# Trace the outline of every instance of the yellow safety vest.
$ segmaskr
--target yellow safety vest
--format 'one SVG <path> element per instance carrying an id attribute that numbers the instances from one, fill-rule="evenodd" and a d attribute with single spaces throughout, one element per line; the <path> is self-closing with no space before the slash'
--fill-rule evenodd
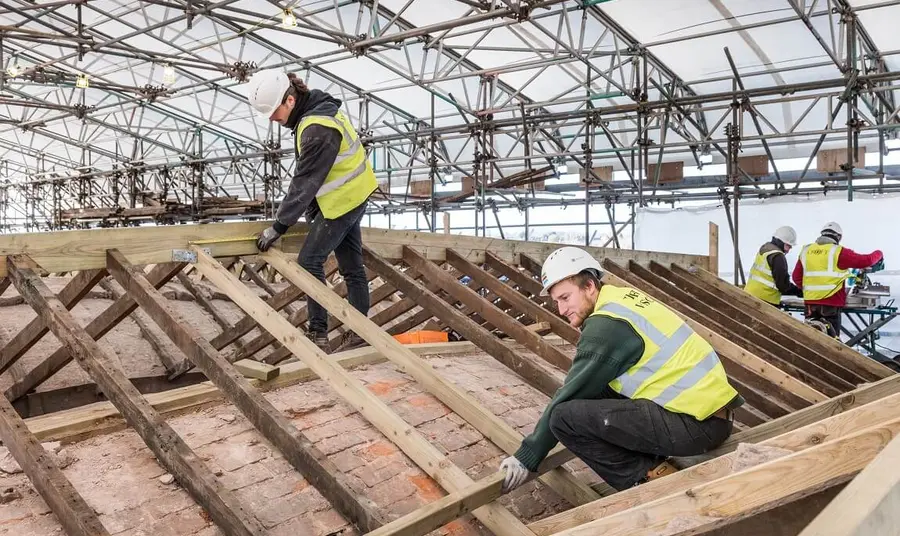
<path id="1" fill-rule="evenodd" d="M 750 277 L 745 287 L 745 291 L 758 298 L 771 304 L 780 304 L 782 294 L 777 287 L 770 267 L 768 263 L 768 257 L 773 254 L 780 253 L 778 250 L 771 250 L 764 253 L 758 254 L 750 271 Z"/>
<path id="2" fill-rule="evenodd" d="M 302 153 L 301 140 L 303 130 L 314 123 L 339 130 L 342 134 L 340 150 L 333 165 L 324 182 L 316 194 L 317 203 L 324 217 L 328 219 L 335 219 L 358 207 L 377 189 L 377 180 L 363 147 L 355 130 L 344 113 L 339 111 L 336 116 L 312 115 L 304 117 L 297 126 L 296 137 L 298 155 Z"/>
<path id="3" fill-rule="evenodd" d="M 722 408 L 737 396 L 737 392 L 728 382 L 724 368 L 712 347 L 696 333 L 675 313 L 638 290 L 605 284 L 601 287 L 593 314 L 627 321 L 644 341 L 644 351 L 639 361 L 609 384 L 613 390 L 632 399 L 649 399 L 670 411 L 688 414 L 703 421 Z"/>
<path id="4" fill-rule="evenodd" d="M 838 269 L 838 260 L 843 247 L 836 244 L 811 244 L 804 247 L 799 257 L 804 270 L 802 284 L 803 296 L 804 300 L 814 301 L 827 299 L 835 294 L 844 287 L 844 282 L 850 275 L 849 271 Z"/>

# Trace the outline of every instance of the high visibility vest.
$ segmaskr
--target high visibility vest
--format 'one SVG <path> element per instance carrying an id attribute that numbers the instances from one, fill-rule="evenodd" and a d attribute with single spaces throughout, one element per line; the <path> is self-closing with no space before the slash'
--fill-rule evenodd
<path id="1" fill-rule="evenodd" d="M 339 130 L 342 134 L 340 149 L 333 165 L 324 182 L 316 194 L 316 199 L 323 216 L 328 219 L 335 219 L 358 207 L 377 189 L 377 179 L 357 134 L 345 114 L 339 111 L 336 116 L 314 115 L 303 117 L 297 126 L 296 139 L 298 154 L 302 153 L 301 139 L 303 131 L 309 126 L 315 124 L 321 125 Z"/>
<path id="2" fill-rule="evenodd" d="M 838 260 L 843 247 L 836 244 L 811 244 L 804 247 L 799 257 L 803 267 L 802 287 L 804 300 L 814 301 L 827 299 L 841 290 L 844 286 L 844 281 L 849 277 L 850 271 L 838 269 Z"/>
<path id="3" fill-rule="evenodd" d="M 748 293 L 768 303 L 778 305 L 780 302 L 782 294 L 775 284 L 775 280 L 768 262 L 769 256 L 780 252 L 777 250 L 771 250 L 764 253 L 759 253 L 756 257 L 753 265 L 750 271 L 750 278 L 747 282 L 745 289 Z"/>
<path id="4" fill-rule="evenodd" d="M 675 313 L 638 290 L 605 284 L 601 287 L 592 316 L 600 315 L 623 320 L 629 323 L 644 341 L 644 351 L 638 362 L 609 384 L 613 390 L 632 399 L 648 399 L 673 412 L 689 414 L 699 420 L 704 420 L 725 406 L 738 395 L 736 390 L 729 384 L 723 367 L 714 349 L 697 334 Z"/>

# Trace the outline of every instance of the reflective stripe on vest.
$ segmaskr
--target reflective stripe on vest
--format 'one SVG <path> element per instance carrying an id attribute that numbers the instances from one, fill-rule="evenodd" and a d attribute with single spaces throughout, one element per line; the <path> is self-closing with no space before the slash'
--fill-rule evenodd
<path id="1" fill-rule="evenodd" d="M 827 299 L 841 290 L 844 286 L 844 282 L 850 275 L 849 271 L 839 269 L 837 265 L 842 246 L 835 244 L 811 244 L 804 247 L 800 255 L 800 261 L 804 270 L 802 284 L 803 295 L 804 299 L 813 301 Z"/>
<path id="2" fill-rule="evenodd" d="M 778 250 L 771 250 L 764 253 L 757 254 L 753 265 L 750 271 L 750 277 L 745 287 L 745 291 L 754 296 L 762 300 L 772 304 L 779 304 L 782 296 L 775 283 L 771 268 L 768 263 L 768 257 L 779 252 Z"/>
<path id="3" fill-rule="evenodd" d="M 340 150 L 324 182 L 315 195 L 324 218 L 336 219 L 364 203 L 377 187 L 377 180 L 368 158 L 359 138 L 349 121 L 342 111 L 333 116 L 311 115 L 303 118 L 297 128 L 296 136 L 298 153 L 302 152 L 301 139 L 303 130 L 312 124 L 317 124 L 337 129 L 341 132 L 342 137 Z"/>
<path id="4" fill-rule="evenodd" d="M 690 414 L 702 421 L 726 405 L 738 394 L 728 383 L 724 370 L 714 349 L 673 312 L 637 290 L 603 285 L 598 298 L 593 315 L 603 315 L 627 321 L 644 340 L 644 352 L 637 364 L 611 382 L 610 388 L 632 399 L 649 399 L 671 411 Z"/>

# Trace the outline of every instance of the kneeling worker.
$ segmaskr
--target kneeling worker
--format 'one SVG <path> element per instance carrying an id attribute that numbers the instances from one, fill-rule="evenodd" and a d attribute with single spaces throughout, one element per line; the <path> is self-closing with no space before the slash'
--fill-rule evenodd
<path id="1" fill-rule="evenodd" d="M 595 258 L 577 247 L 563 247 L 550 254 L 542 268 L 543 295 L 550 295 L 572 326 L 582 328 L 576 354 L 563 386 L 554 395 L 531 435 L 525 438 L 516 453 L 502 462 L 500 469 L 505 470 L 504 493 L 522 484 L 559 441 L 610 485 L 619 491 L 675 471 L 667 457 L 699 455 L 720 445 L 732 434 L 733 410 L 745 402 L 730 384 L 714 349 L 672 311 L 636 289 L 601 284 L 602 268 Z"/>
<path id="2" fill-rule="evenodd" d="M 797 236 L 795 230 L 789 226 L 782 226 L 775 230 L 771 240 L 761 246 L 750 271 L 750 278 L 747 282 L 745 289 L 748 293 L 766 302 L 776 306 L 780 305 L 782 295 L 802 297 L 802 290 L 796 285 L 792 283 L 787 264 L 786 255 L 797 242 Z"/>

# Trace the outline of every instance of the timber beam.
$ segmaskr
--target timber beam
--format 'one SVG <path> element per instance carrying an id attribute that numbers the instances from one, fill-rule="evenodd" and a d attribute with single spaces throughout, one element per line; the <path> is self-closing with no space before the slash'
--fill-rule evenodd
<path id="1" fill-rule="evenodd" d="M 6 398 L 0 395 L 0 439 L 21 467 L 35 488 L 54 514 L 69 536 L 109 536 L 109 533 L 103 526 L 93 508 L 89 506 L 66 477 L 51 456 L 42 446 Z"/>
<path id="2" fill-rule="evenodd" d="M 12 384 L 7 388 L 5 395 L 9 400 L 15 401 L 51 377 L 73 360 L 69 350 L 64 344 L 52 354 L 19 378 L 15 378 Z M 96 317 L 84 328 L 88 335 L 95 340 L 100 339 L 120 322 L 134 311 L 137 305 L 128 295 L 124 295 Z M 183 263 L 166 263 L 155 266 L 146 277 L 156 288 L 160 288 L 185 267 Z"/>
<path id="3" fill-rule="evenodd" d="M 154 453 L 160 462 L 209 514 L 219 527 L 228 534 L 244 536 L 261 536 L 267 533 L 260 522 L 239 503 L 235 495 L 227 490 L 202 459 L 193 452 L 128 380 L 113 358 L 106 353 L 86 330 L 80 326 L 71 314 L 34 271 L 17 255 L 7 256 L 7 271 L 18 291 L 42 318 L 45 323 L 82 367 L 103 390 L 111 401 Z"/>
<path id="4" fill-rule="evenodd" d="M 545 368 L 530 357 L 511 350 L 498 339 L 424 286 L 396 268 L 388 261 L 380 257 L 365 245 L 363 251 L 367 266 L 378 273 L 385 281 L 389 282 L 407 297 L 413 300 L 435 317 L 445 322 L 457 332 L 518 374 L 530 385 L 548 396 L 552 396 L 562 384 L 561 379 L 553 375 Z M 439 283 L 435 279 L 431 283 Z"/>
<path id="5" fill-rule="evenodd" d="M 441 377 L 428 363 L 422 360 L 367 318 L 297 265 L 286 260 L 278 251 L 263 254 L 265 259 L 280 272 L 282 276 L 301 289 L 336 316 L 342 317 L 349 328 L 382 354 L 386 356 L 402 371 L 409 374 L 432 394 L 510 456 L 520 447 L 523 437 L 504 421 L 488 411 L 473 398 L 450 382 Z M 543 480 L 573 505 L 583 504 L 599 497 L 593 490 L 562 469 L 557 469 Z"/>
<path id="6" fill-rule="evenodd" d="M 258 319 L 261 325 L 289 349 L 339 395 L 395 444 L 427 474 L 443 487 L 451 492 L 472 484 L 472 480 L 417 431 L 397 415 L 383 402 L 340 366 L 332 361 L 311 341 L 296 334 L 296 329 L 289 322 L 274 311 L 199 247 L 193 246 L 198 259 L 196 266 L 207 278 L 232 297 L 233 301 L 250 314 Z M 531 534 L 518 519 L 502 506 L 493 503 L 481 507 L 473 512 L 476 518 L 496 534 L 529 536 Z"/>
<path id="7" fill-rule="evenodd" d="M 250 421 L 258 431 L 280 450 L 285 457 L 337 510 L 357 524 L 363 530 L 372 530 L 383 523 L 373 504 L 351 490 L 342 472 L 298 430 L 257 390 L 186 320 L 172 306 L 119 251 L 108 250 L 108 270 L 142 308 L 209 379 Z"/>

